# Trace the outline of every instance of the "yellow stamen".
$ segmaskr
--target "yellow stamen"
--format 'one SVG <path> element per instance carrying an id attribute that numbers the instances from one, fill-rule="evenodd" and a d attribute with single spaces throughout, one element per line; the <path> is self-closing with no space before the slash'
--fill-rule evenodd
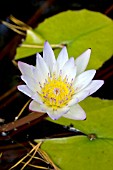
<path id="1" fill-rule="evenodd" d="M 72 86 L 72 83 L 70 83 L 65 79 L 67 78 L 63 79 L 61 78 L 63 77 L 56 78 L 54 75 L 51 79 L 50 76 L 42 88 L 42 91 L 41 96 L 43 101 L 47 106 L 51 107 L 55 110 L 58 110 L 56 109 L 61 108 L 67 105 L 67 103 L 71 100 L 74 93 L 74 90 Z"/>

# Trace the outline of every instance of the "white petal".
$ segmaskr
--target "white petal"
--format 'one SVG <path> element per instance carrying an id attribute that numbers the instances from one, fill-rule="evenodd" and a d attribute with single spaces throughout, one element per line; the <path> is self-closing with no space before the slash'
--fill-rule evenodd
<path id="1" fill-rule="evenodd" d="M 40 69 L 39 71 L 36 67 L 36 70 L 35 68 L 33 72 L 34 76 L 34 79 L 36 83 L 37 84 L 43 86 L 43 85 L 47 79 L 47 76 L 46 78 Z M 37 92 L 40 92 L 40 88 L 39 91 Z"/>
<path id="2" fill-rule="evenodd" d="M 83 53 L 77 58 L 76 57 L 75 63 L 77 67 L 77 75 L 83 72 L 86 68 L 90 58 L 91 50 L 92 49 L 89 49 L 87 50 Z"/>
<path id="3" fill-rule="evenodd" d="M 33 92 L 35 92 L 40 91 L 40 87 L 38 83 L 32 78 L 28 76 L 22 75 L 21 78 Z"/>
<path id="4" fill-rule="evenodd" d="M 61 109 L 49 111 L 47 111 L 47 113 L 49 116 L 50 117 L 54 120 L 56 120 L 60 118 L 60 117 L 68 112 L 69 108 L 63 108 Z"/>
<path id="5" fill-rule="evenodd" d="M 39 53 L 37 53 L 36 58 L 36 65 L 37 69 L 41 71 L 45 78 L 47 78 L 49 74 L 49 69 L 46 63 Z"/>
<path id="6" fill-rule="evenodd" d="M 30 90 L 29 87 L 28 87 L 25 85 L 21 85 L 17 86 L 18 90 L 30 97 L 34 94 L 33 91 Z"/>
<path id="7" fill-rule="evenodd" d="M 82 73 L 77 77 L 76 77 L 74 82 L 73 85 L 73 86 L 75 90 L 75 92 L 79 92 L 80 91 L 88 85 L 92 80 L 96 72 L 96 70 L 90 70 L 86 71 Z"/>
<path id="8" fill-rule="evenodd" d="M 32 99 L 40 104 L 43 104 L 42 99 L 38 93 L 36 93 L 30 97 L 32 98 Z"/>
<path id="9" fill-rule="evenodd" d="M 29 107 L 30 110 L 32 111 L 41 112 L 45 112 L 41 109 L 40 104 L 33 100 L 30 104 Z"/>
<path id="10" fill-rule="evenodd" d="M 71 71 L 75 65 L 74 62 L 74 58 L 72 56 L 64 65 L 62 69 L 62 76 L 63 78 L 67 77 L 67 79 L 70 75 L 70 72 L 73 72 Z M 75 73 L 76 75 L 76 72 Z"/>
<path id="11" fill-rule="evenodd" d="M 70 69 L 67 76 L 68 78 L 68 82 L 70 82 L 74 81 L 76 74 L 76 66 L 75 66 L 71 68 Z"/>
<path id="12" fill-rule="evenodd" d="M 72 105 L 74 106 L 70 107 L 70 109 L 67 113 L 63 115 L 63 117 L 76 120 L 82 120 L 86 119 L 86 115 L 84 110 L 82 109 L 80 105 L 76 104 L 77 105 Z"/>
<path id="13" fill-rule="evenodd" d="M 55 64 L 54 62 L 52 72 L 54 74 L 49 74 L 51 75 L 55 74 L 56 78 L 60 77 L 59 76 L 58 66 L 56 62 Z"/>
<path id="14" fill-rule="evenodd" d="M 55 73 L 56 78 L 58 78 L 60 74 L 60 72 L 65 63 L 68 61 L 68 55 L 66 47 L 63 47 L 63 48 L 59 54 L 57 60 L 58 61 L 54 63 L 52 72 Z"/>
<path id="15" fill-rule="evenodd" d="M 59 70 L 60 71 L 64 65 L 68 60 L 68 55 L 66 46 L 65 48 L 64 46 L 58 56 L 57 61 L 58 66 Z"/>
<path id="16" fill-rule="evenodd" d="M 49 43 L 46 41 L 44 45 L 43 53 L 43 57 L 46 63 L 47 64 L 50 71 L 51 72 L 52 72 L 53 66 L 53 65 L 56 61 L 53 50 L 52 49 Z"/>
<path id="17" fill-rule="evenodd" d="M 53 110 L 52 108 L 47 106 L 43 104 L 44 105 L 41 105 L 43 111 L 47 112 L 47 113 L 51 119 L 52 118 L 54 120 L 56 120 L 60 118 L 61 116 L 69 111 L 69 107 L 65 107 L 57 109 L 58 110 Z"/>
<path id="18" fill-rule="evenodd" d="M 84 90 L 74 95 L 73 96 L 72 100 L 70 100 L 70 103 L 69 101 L 68 106 L 71 106 L 83 100 L 88 96 L 90 95 L 88 94 L 90 94 L 88 90 Z"/>
<path id="19" fill-rule="evenodd" d="M 104 83 L 104 81 L 102 80 L 94 80 L 83 90 L 85 90 L 89 91 L 89 95 L 90 95 L 97 91 Z"/>
<path id="20" fill-rule="evenodd" d="M 20 70 L 23 75 L 27 75 L 31 77 L 33 77 L 33 71 L 35 67 L 33 66 L 20 61 L 18 61 L 18 66 Z"/>

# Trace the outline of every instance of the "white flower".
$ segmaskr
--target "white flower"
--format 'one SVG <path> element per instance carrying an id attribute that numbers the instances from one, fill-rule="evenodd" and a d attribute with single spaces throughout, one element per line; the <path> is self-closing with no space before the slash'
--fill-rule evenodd
<path id="1" fill-rule="evenodd" d="M 68 59 L 68 55 L 66 47 L 63 47 L 63 48 L 59 54 L 57 59 L 55 59 L 54 53 L 51 47 L 47 41 L 46 41 L 44 45 L 43 54 L 43 59 L 39 53 L 36 56 L 36 66 L 33 66 L 19 61 L 18 66 L 22 74 L 21 79 L 27 84 L 25 85 L 20 85 L 18 86 L 18 90 L 19 90 L 28 96 L 33 99 L 30 104 L 29 107 L 30 110 L 40 112 L 45 112 L 54 120 L 59 118 L 63 116 L 67 118 L 78 120 L 83 120 L 87 117 L 84 111 L 80 106 L 78 103 L 96 91 L 103 85 L 104 81 L 102 80 L 91 80 L 93 79 L 96 72 L 97 71 L 93 69 L 91 70 L 84 71 L 86 68 L 90 57 L 91 51 L 91 49 L 88 49 L 75 60 L 74 59 L 73 57 L 69 58 Z"/>

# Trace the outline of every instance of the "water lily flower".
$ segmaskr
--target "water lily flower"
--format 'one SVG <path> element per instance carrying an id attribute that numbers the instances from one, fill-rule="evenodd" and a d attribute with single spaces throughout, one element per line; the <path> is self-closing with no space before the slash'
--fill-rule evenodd
<path id="1" fill-rule="evenodd" d="M 59 54 L 57 59 L 56 59 L 53 51 L 49 43 L 46 41 L 44 45 L 43 53 L 43 57 L 38 53 L 37 52 L 36 59 L 36 66 L 30 65 L 20 61 L 18 62 L 18 66 L 21 72 L 22 73 L 21 78 L 25 83 L 24 85 L 20 85 L 18 86 L 18 90 L 22 92 L 31 98 L 32 100 L 29 106 L 29 109 L 33 111 L 40 112 L 46 112 L 54 121 L 62 116 L 68 118 L 78 120 L 82 120 L 86 119 L 86 113 L 78 103 L 96 91 L 103 85 L 104 81 L 102 80 L 91 80 L 94 78 L 96 71 L 95 69 L 85 71 L 86 68 L 89 61 L 90 56 L 91 52 L 91 48 L 87 50 L 77 58 L 74 61 L 74 57 L 68 58 L 68 55 L 67 48 L 64 46 Z"/>

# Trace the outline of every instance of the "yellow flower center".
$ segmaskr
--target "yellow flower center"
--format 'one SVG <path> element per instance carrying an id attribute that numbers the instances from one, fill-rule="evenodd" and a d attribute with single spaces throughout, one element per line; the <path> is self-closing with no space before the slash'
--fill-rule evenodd
<path id="1" fill-rule="evenodd" d="M 42 88 L 42 91 L 41 96 L 43 101 L 47 106 L 51 107 L 55 110 L 58 110 L 56 109 L 61 108 L 67 105 L 67 103 L 71 100 L 74 93 L 74 90 L 72 86 L 72 83 L 69 83 L 66 79 L 62 80 L 61 75 L 60 77 L 56 79 L 54 75 L 52 78 L 48 78 L 48 79 Z"/>

